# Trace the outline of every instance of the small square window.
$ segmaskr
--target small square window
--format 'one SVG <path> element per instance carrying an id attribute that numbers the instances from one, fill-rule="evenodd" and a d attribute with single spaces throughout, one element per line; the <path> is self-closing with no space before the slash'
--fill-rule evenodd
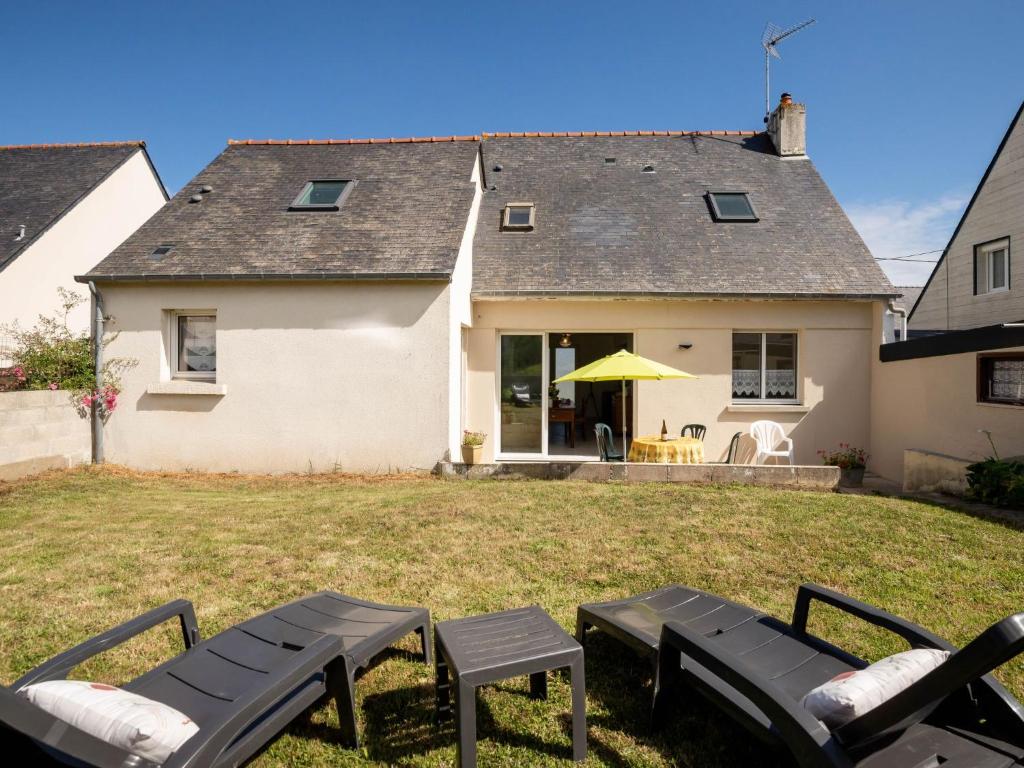
<path id="1" fill-rule="evenodd" d="M 532 230 L 534 227 L 535 215 L 535 207 L 533 203 L 516 203 L 507 203 L 504 209 L 502 223 L 502 229 L 507 230 Z"/>
<path id="2" fill-rule="evenodd" d="M 1010 289 L 1010 244 L 1009 237 L 975 246 L 974 264 L 975 272 L 975 295 L 1003 292 Z"/>
<path id="3" fill-rule="evenodd" d="M 216 314 L 175 312 L 172 317 L 171 332 L 172 363 L 171 368 L 173 378 L 199 379 L 214 380 L 216 376 Z"/>
<path id="4" fill-rule="evenodd" d="M 727 222 L 734 221 L 755 222 L 759 220 L 747 193 L 743 192 L 707 192 L 707 199 L 715 220 Z"/>
<path id="5" fill-rule="evenodd" d="M 313 180 L 308 182 L 290 206 L 290 210 L 338 210 L 351 185 L 351 181 L 343 180 Z"/>

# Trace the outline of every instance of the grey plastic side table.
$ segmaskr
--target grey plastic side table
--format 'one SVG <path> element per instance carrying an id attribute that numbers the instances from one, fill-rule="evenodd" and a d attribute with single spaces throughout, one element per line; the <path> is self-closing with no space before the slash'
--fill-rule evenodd
<path id="1" fill-rule="evenodd" d="M 541 608 L 536 606 L 435 623 L 436 688 L 438 717 L 443 720 L 451 716 L 450 690 L 454 683 L 458 713 L 456 724 L 459 768 L 470 768 L 476 765 L 476 690 L 479 686 L 522 675 L 530 675 L 530 695 L 535 698 L 547 698 L 547 671 L 567 667 L 571 673 L 573 759 L 580 762 L 586 758 L 586 732 L 584 655 L 582 646 L 569 635 Z"/>

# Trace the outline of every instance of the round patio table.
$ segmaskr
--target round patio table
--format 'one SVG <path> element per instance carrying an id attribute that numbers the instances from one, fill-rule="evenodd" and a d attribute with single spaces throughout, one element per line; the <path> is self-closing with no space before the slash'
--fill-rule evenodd
<path id="1" fill-rule="evenodd" d="M 704 463 L 703 441 L 693 437 L 681 437 L 663 441 L 658 435 L 652 436 L 637 437 L 633 440 L 630 447 L 627 461 L 634 462 L 688 464 L 697 464 Z"/>

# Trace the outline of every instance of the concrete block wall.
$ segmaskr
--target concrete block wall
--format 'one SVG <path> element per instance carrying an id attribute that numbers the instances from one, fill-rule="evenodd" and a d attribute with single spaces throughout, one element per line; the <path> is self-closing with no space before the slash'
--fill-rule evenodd
<path id="1" fill-rule="evenodd" d="M 49 469 L 67 467 L 89 462 L 91 454 L 91 443 L 89 421 L 81 418 L 71 404 L 67 391 L 46 391 L 0 392 L 0 480 L 8 481 Z"/>

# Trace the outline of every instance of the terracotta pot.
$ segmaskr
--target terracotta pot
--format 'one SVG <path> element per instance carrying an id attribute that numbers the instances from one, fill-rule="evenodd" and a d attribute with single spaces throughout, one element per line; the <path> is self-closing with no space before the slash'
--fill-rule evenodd
<path id="1" fill-rule="evenodd" d="M 482 452 L 482 446 L 476 446 L 462 445 L 462 453 L 463 463 L 471 465 L 480 463 Z"/>
<path id="2" fill-rule="evenodd" d="M 862 487 L 865 470 L 864 466 L 859 468 L 841 468 L 840 486 L 847 487 Z"/>

